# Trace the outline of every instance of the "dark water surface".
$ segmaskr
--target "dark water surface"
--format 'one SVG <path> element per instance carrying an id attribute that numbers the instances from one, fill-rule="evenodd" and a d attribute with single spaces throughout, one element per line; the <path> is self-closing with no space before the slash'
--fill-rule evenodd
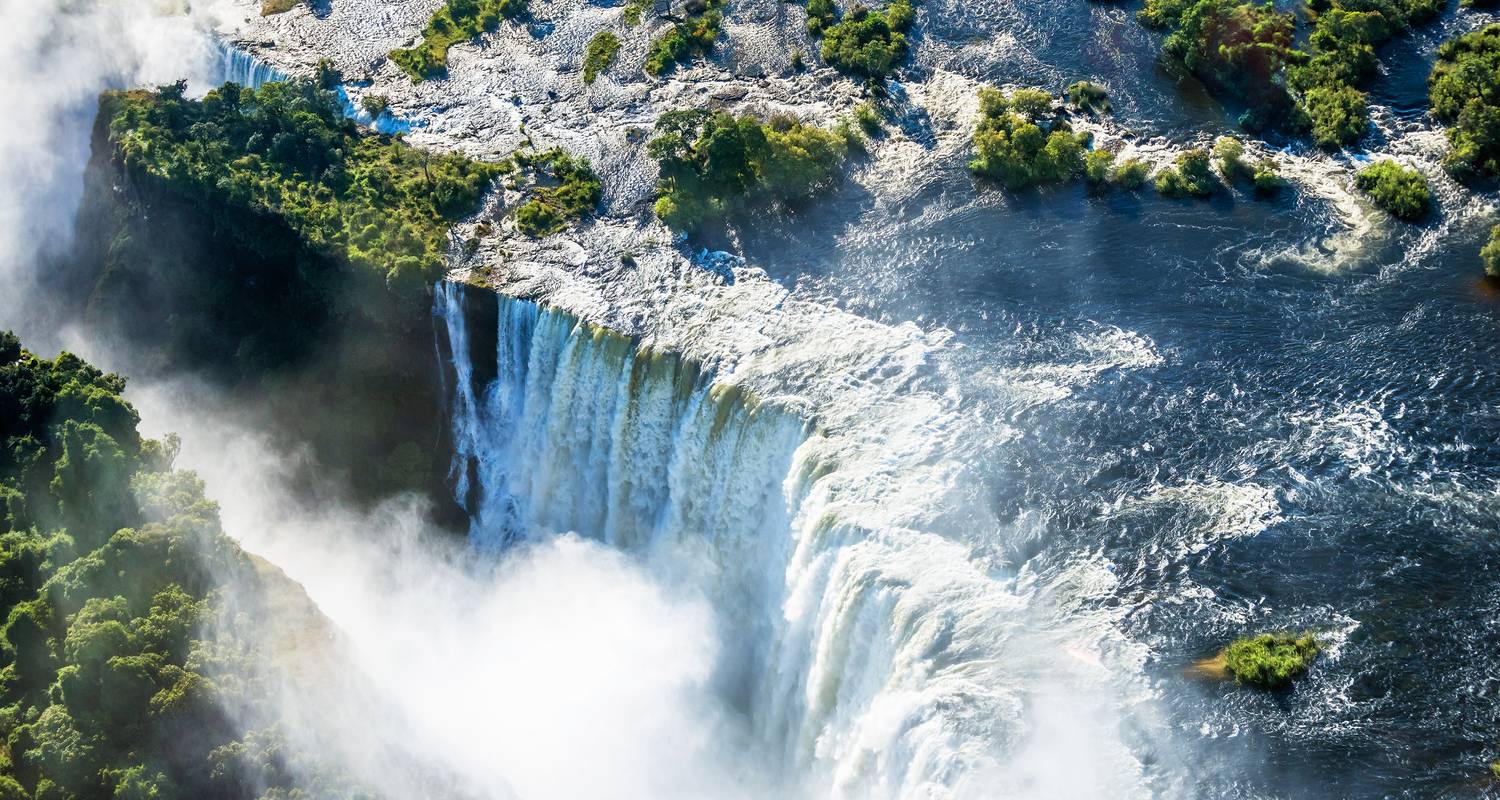
<path id="1" fill-rule="evenodd" d="M 1086 552 L 1106 558 L 1120 582 L 1100 604 L 1123 609 L 1125 634 L 1147 646 L 1174 728 L 1195 744 L 1204 797 L 1467 797 L 1496 792 L 1487 765 L 1500 754 L 1500 381 L 1500 297 L 1479 281 L 1483 221 L 1396 228 L 1385 222 L 1347 259 L 1326 252 L 1331 210 L 1324 201 L 1292 193 L 1268 203 L 1239 192 L 1206 202 L 1164 201 L 1151 193 L 1092 195 L 1078 187 L 1012 195 L 976 184 L 957 166 L 912 197 L 884 203 L 847 189 L 846 203 L 743 227 L 743 252 L 781 281 L 869 316 L 955 330 L 966 362 L 962 401 L 1023 434 L 974 446 L 986 478 L 983 499 L 1011 560 L 1045 568 Z M 1133 23 L 1135 4 L 1037 3 L 981 6 L 924 29 L 921 60 L 975 77 L 1059 87 L 1081 76 L 1109 83 L 1121 123 L 1144 132 L 1179 137 L 1222 130 L 1231 116 L 1157 63 L 1157 37 Z M 1267 695 L 1188 677 L 1184 670 L 1235 636 L 1254 631 L 1305 628 L 1319 632 L 1331 648 L 1294 691 Z M 1399 118 L 1420 119 L 1432 50 L 1441 37 L 1486 19 L 1450 9 L 1443 21 L 1389 48 L 1388 69 L 1371 94 Z M 1093 370 L 1061 397 L 1027 406 L 999 396 L 1008 378 L 1070 368 Z M 1041 521 L 1042 535 L 1019 542 L 1004 531 L 1021 518 Z M 995 45 L 995 30 L 1010 31 L 1017 45 Z"/>

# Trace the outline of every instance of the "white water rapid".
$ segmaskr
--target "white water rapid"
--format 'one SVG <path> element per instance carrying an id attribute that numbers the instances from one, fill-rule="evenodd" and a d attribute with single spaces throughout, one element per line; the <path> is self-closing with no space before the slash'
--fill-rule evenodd
<path id="1" fill-rule="evenodd" d="M 767 762 L 781 765 L 783 782 L 811 796 L 870 798 L 1134 796 L 1148 790 L 1140 749 L 1124 744 L 1142 709 L 1126 710 L 1115 672 L 1090 651 L 1106 636 L 1066 606 L 1104 575 L 1087 564 L 1064 576 L 1008 575 L 970 543 L 901 525 L 871 526 L 863 509 L 889 501 L 868 473 L 891 466 L 849 463 L 847 449 L 802 419 L 672 355 L 637 348 L 630 340 L 537 304 L 445 282 L 437 287 L 435 309 L 450 346 L 456 493 L 471 513 L 473 543 L 484 550 L 570 532 L 608 544 L 640 559 L 660 581 L 697 586 L 711 602 L 720 639 L 714 684 L 722 699 L 745 716 Z M 493 317 L 475 309 L 497 302 Z"/>

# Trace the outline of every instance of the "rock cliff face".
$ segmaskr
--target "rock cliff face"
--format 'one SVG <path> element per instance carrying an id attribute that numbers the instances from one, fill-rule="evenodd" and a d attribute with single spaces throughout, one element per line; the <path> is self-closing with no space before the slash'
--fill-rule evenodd
<path id="1" fill-rule="evenodd" d="M 109 140 L 107 112 L 96 123 L 74 250 L 52 277 L 57 293 L 71 297 L 81 319 L 111 335 L 131 373 L 141 380 L 193 377 L 221 390 L 251 422 L 295 445 L 309 445 L 315 457 L 306 468 L 346 476 L 354 493 L 372 500 L 394 491 L 417 490 L 439 501 L 446 496 L 446 429 L 442 386 L 437 374 L 428 298 L 390 292 L 378 276 L 337 264 L 309 249 L 280 217 L 239 206 L 227 198 L 188 197 L 146 171 L 124 166 Z"/>

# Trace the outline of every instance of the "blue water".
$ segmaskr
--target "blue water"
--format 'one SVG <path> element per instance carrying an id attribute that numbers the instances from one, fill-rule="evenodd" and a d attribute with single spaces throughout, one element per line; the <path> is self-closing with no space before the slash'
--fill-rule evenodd
<path id="1" fill-rule="evenodd" d="M 1150 344 L 1160 363 L 1103 368 L 1062 398 L 1019 409 L 978 376 L 961 389 L 965 404 L 995 417 L 995 437 L 959 457 L 985 466 L 984 496 L 996 546 L 1013 562 L 1045 571 L 1085 552 L 1105 556 L 1121 583 L 1095 604 L 1125 611 L 1123 629 L 1152 652 L 1148 669 L 1166 698 L 1171 726 L 1196 744 L 1199 797 L 1468 797 L 1497 791 L 1487 765 L 1500 755 L 1500 343 L 1500 301 L 1482 281 L 1477 251 L 1493 219 L 1410 227 L 1386 222 L 1349 258 L 1329 253 L 1330 207 L 1296 191 L 1266 202 L 1241 192 L 1205 202 L 1163 200 L 1151 193 L 1094 195 L 1079 187 L 1010 194 L 976 182 L 957 163 L 910 198 L 877 200 L 851 184 L 813 210 L 765 214 L 738 229 L 745 255 L 800 291 L 876 318 L 953 329 L 973 375 L 1014 374 L 1095 358 L 1084 344 L 1128 334 Z M 1233 115 L 1155 59 L 1156 38 L 1127 17 L 1137 4 L 1032 4 L 979 8 L 970 28 L 928 27 L 921 61 L 994 80 L 1060 85 L 1082 76 L 1108 83 L 1121 123 L 1174 137 L 1227 131 Z M 1185 669 L 1239 634 L 1281 629 L 1317 631 L 1333 647 L 1290 693 L 1263 694 L 1193 677 Z M 1402 118 L 1420 119 L 1431 50 L 1444 32 L 1476 24 L 1451 12 L 1441 23 L 1390 46 L 1391 72 L 1370 88 Z M 986 61 L 961 46 L 1000 27 L 1016 33 L 1025 50 Z M 1020 540 L 1007 531 L 1024 520 L 1042 533 Z"/>

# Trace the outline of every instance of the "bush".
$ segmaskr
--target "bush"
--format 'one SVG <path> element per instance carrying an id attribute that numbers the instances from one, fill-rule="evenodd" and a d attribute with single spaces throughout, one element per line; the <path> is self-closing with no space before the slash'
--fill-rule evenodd
<path id="1" fill-rule="evenodd" d="M 831 0 L 808 0 L 806 7 L 807 18 L 805 27 L 808 33 L 815 36 L 821 36 L 825 30 L 837 22 L 837 9 Z"/>
<path id="2" fill-rule="evenodd" d="M 866 102 L 857 107 L 854 113 L 855 121 L 867 137 L 873 138 L 879 135 L 882 129 L 881 115 L 872 103 Z"/>
<path id="3" fill-rule="evenodd" d="M 583 81 L 587 84 L 591 84 L 599 74 L 605 71 L 613 61 L 620 47 L 620 42 L 617 36 L 609 31 L 599 31 L 590 41 L 587 47 L 583 63 Z"/>
<path id="4" fill-rule="evenodd" d="M 1201 149 L 1191 149 L 1179 155 L 1174 166 L 1165 168 L 1158 173 L 1154 184 L 1158 192 L 1169 197 L 1209 197 L 1222 185 L 1212 172 L 1209 153 Z"/>
<path id="5" fill-rule="evenodd" d="M 570 221 L 579 219 L 592 212 L 602 198 L 602 185 L 586 160 L 568 154 L 558 147 L 539 154 L 517 153 L 512 157 L 532 184 L 527 193 L 529 197 L 516 210 L 517 229 L 530 236 L 539 237 L 558 232 Z"/>
<path id="6" fill-rule="evenodd" d="M 1286 186 L 1286 180 L 1279 175 L 1279 166 L 1275 160 L 1270 158 L 1266 158 L 1257 163 L 1252 178 L 1255 191 L 1262 195 L 1271 195 L 1276 193 Z"/>
<path id="7" fill-rule="evenodd" d="M 644 68 L 649 75 L 660 76 L 681 64 L 685 64 L 694 58 L 703 57 L 710 53 L 721 30 L 722 14 L 710 4 L 703 12 L 675 25 L 652 43 L 647 55 Z"/>
<path id="8" fill-rule="evenodd" d="M 386 97 L 382 95 L 370 94 L 366 94 L 361 99 L 361 107 L 373 118 L 378 118 L 387 111 L 389 103 Z"/>
<path id="9" fill-rule="evenodd" d="M 1293 56 L 1293 19 L 1291 14 L 1277 11 L 1272 4 L 1258 5 L 1238 0 L 1149 0 L 1138 17 L 1149 26 L 1173 28 L 1163 45 L 1164 52 L 1176 59 L 1211 89 L 1227 93 L 1249 105 L 1263 116 L 1275 116 L 1288 104 L 1280 75 Z"/>
<path id="10" fill-rule="evenodd" d="M 1491 230 L 1488 241 L 1481 249 L 1480 254 L 1487 275 L 1493 278 L 1500 278 L 1500 225 L 1496 225 Z"/>
<path id="11" fill-rule="evenodd" d="M 883 11 L 875 11 L 858 4 L 836 22 L 831 21 L 831 6 L 820 16 L 816 25 L 824 36 L 820 53 L 826 63 L 843 72 L 873 78 L 882 78 L 891 74 L 907 54 L 907 41 L 905 32 L 913 22 L 914 13 L 909 0 L 892 0 Z M 809 29 L 813 28 L 812 4 L 820 0 L 810 0 Z"/>
<path id="12" fill-rule="evenodd" d="M 1084 155 L 1089 139 L 1088 134 L 1075 134 L 1052 111 L 1052 96 L 1035 89 L 1015 89 L 1008 98 L 992 86 L 980 89 L 980 118 L 973 136 L 975 156 L 968 165 L 974 173 L 1000 181 L 1005 187 L 1013 190 L 1071 179 L 1084 170 Z"/>
<path id="13" fill-rule="evenodd" d="M 1305 94 L 1302 109 L 1307 119 L 1314 142 L 1321 146 L 1331 148 L 1357 140 L 1369 125 L 1368 107 L 1365 94 L 1347 85 L 1315 87 Z"/>
<path id="14" fill-rule="evenodd" d="M 753 117 L 686 109 L 663 114 L 656 124 L 657 135 L 648 145 L 648 152 L 659 161 L 660 173 L 655 210 L 660 218 L 675 230 L 692 230 L 761 201 L 786 202 L 809 198 L 831 185 L 848 156 L 848 141 L 844 135 L 804 124 L 790 117 L 776 117 L 765 123 Z"/>
<path id="15" fill-rule="evenodd" d="M 1295 679 L 1303 674 L 1322 648 L 1310 633 L 1299 637 L 1283 634 L 1261 634 L 1256 636 L 1239 639 L 1229 644 L 1225 652 L 1227 669 L 1237 682 L 1261 689 L 1280 689 L 1289 686 Z"/>
<path id="16" fill-rule="evenodd" d="M 1115 157 L 1113 153 L 1103 150 L 1091 150 L 1084 157 L 1084 175 L 1088 183 L 1097 187 L 1105 185 L 1111 174 L 1114 165 Z"/>
<path id="17" fill-rule="evenodd" d="M 1214 144 L 1212 152 L 1220 172 L 1228 181 L 1233 182 L 1242 177 L 1251 177 L 1252 171 L 1243 159 L 1244 147 L 1242 142 L 1233 136 L 1225 136 L 1217 139 Z"/>
<path id="18" fill-rule="evenodd" d="M 1450 125 L 1447 135 L 1451 150 L 1446 160 L 1450 168 L 1459 177 L 1466 178 L 1477 174 L 1493 178 L 1500 177 L 1500 24 L 1493 25 L 1445 43 L 1439 48 L 1437 61 L 1429 78 L 1429 96 L 1434 117 Z"/>
<path id="19" fill-rule="evenodd" d="M 1108 113 L 1111 109 L 1107 91 L 1103 86 L 1086 81 L 1079 81 L 1070 85 L 1066 91 L 1067 100 L 1071 105 L 1094 114 L 1101 114 Z"/>
<path id="20" fill-rule="evenodd" d="M 1356 176 L 1356 186 L 1369 195 L 1376 206 L 1405 221 L 1411 222 L 1419 220 L 1430 211 L 1431 197 L 1425 178 L 1417 171 L 1403 167 L 1393 160 L 1385 159 L 1361 170 Z"/>
<path id="21" fill-rule="evenodd" d="M 526 13 L 525 0 L 449 0 L 444 6 L 434 13 L 422 32 L 422 39 L 414 48 L 394 50 L 389 57 L 415 82 L 441 76 L 446 73 L 448 52 L 452 45 L 475 38 L 483 32 L 494 30 L 502 19 L 518 19 Z"/>
<path id="22" fill-rule="evenodd" d="M 1117 164 L 1111 176 L 1111 180 L 1116 186 L 1128 190 L 1136 190 L 1143 186 L 1148 179 L 1150 168 L 1143 160 L 1131 158 Z"/>

